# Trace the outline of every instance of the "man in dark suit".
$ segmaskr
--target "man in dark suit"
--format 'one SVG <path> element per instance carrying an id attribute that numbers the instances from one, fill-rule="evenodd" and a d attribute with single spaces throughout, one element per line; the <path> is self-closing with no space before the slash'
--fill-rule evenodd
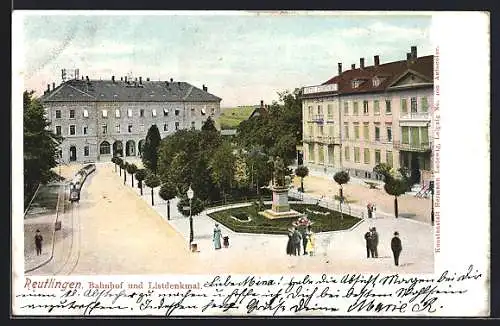
<path id="1" fill-rule="evenodd" d="M 400 237 L 399 239 L 399 234 L 396 230 L 396 232 L 394 232 L 394 236 L 391 241 L 391 249 L 393 253 L 394 258 L 394 262 L 396 266 L 399 266 L 399 257 L 402 250 L 402 245 Z"/>
<path id="2" fill-rule="evenodd" d="M 367 258 L 370 258 L 370 256 L 373 250 L 372 248 L 373 246 L 373 240 L 371 230 L 367 232 L 366 232 L 364 236 L 364 238 L 366 242 Z"/>

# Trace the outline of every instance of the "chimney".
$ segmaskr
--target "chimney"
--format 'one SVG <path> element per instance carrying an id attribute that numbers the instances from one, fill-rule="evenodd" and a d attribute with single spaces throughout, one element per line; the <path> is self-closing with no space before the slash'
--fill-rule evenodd
<path id="1" fill-rule="evenodd" d="M 342 73 L 342 63 L 338 63 L 338 75 L 341 75 Z"/>
<path id="2" fill-rule="evenodd" d="M 208 89 L 203 83 L 203 88 L 202 86 L 203 90 L 203 91 L 207 92 L 208 90 Z"/>
<path id="3" fill-rule="evenodd" d="M 50 92 L 50 84 L 47 84 L 47 90 L 45 91 Z"/>
<path id="4" fill-rule="evenodd" d="M 354 70 L 355 68 L 355 64 L 351 64 L 351 69 Z"/>
<path id="5" fill-rule="evenodd" d="M 139 77 L 139 84 L 142 84 L 142 77 L 143 76 Z"/>
<path id="6" fill-rule="evenodd" d="M 56 86 L 54 81 L 52 84 L 52 89 L 55 90 Z"/>
<path id="7" fill-rule="evenodd" d="M 380 62 L 379 55 L 375 55 L 374 58 L 374 66 L 379 66 Z"/>
<path id="8" fill-rule="evenodd" d="M 123 81 L 123 77 L 120 77 L 120 81 Z"/>
<path id="9" fill-rule="evenodd" d="M 264 108 L 264 102 L 262 99 L 260 102 L 260 107 L 263 108 Z"/>
<path id="10" fill-rule="evenodd" d="M 115 76 L 111 76 L 113 77 L 111 79 L 114 84 L 115 82 Z"/>
<path id="11" fill-rule="evenodd" d="M 84 76 L 81 76 L 81 80 L 83 81 L 84 80 Z"/>
<path id="12" fill-rule="evenodd" d="M 360 69 L 364 69 L 364 58 L 360 58 Z"/>
<path id="13" fill-rule="evenodd" d="M 148 78 L 147 76 L 146 81 L 148 81 L 149 83 L 150 79 L 149 76 Z"/>
<path id="14" fill-rule="evenodd" d="M 173 83 L 173 78 L 170 78 L 170 82 Z"/>
<path id="15" fill-rule="evenodd" d="M 416 60 L 417 58 L 417 47 L 415 46 L 411 46 L 411 55 L 413 60 Z"/>

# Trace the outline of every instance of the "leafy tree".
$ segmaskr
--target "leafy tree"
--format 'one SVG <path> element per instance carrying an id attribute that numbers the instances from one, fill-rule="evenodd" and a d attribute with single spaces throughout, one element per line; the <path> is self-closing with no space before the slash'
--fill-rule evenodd
<path id="1" fill-rule="evenodd" d="M 384 180 L 384 181 L 392 177 L 391 174 L 391 168 L 388 164 L 384 163 L 379 163 L 373 168 L 373 172 L 378 174 L 379 175 L 383 176 Z"/>
<path id="2" fill-rule="evenodd" d="M 142 161 L 145 167 L 152 171 L 155 175 L 157 171 L 158 155 L 158 150 L 161 140 L 160 132 L 154 123 L 149 129 L 147 135 L 145 139 L 144 145 L 142 153 Z"/>
<path id="3" fill-rule="evenodd" d="M 247 164 L 250 176 L 251 183 L 252 187 L 255 183 L 257 194 L 259 193 L 259 185 L 263 186 L 269 184 L 272 177 L 273 168 L 272 165 L 268 164 L 269 158 L 260 147 L 253 147 L 247 154 Z"/>
<path id="4" fill-rule="evenodd" d="M 141 193 L 141 197 L 143 194 L 143 180 L 145 180 L 147 173 L 146 169 L 138 169 L 136 173 L 135 174 L 136 178 L 138 182 L 138 188 L 139 186 Z"/>
<path id="5" fill-rule="evenodd" d="M 223 145 L 216 149 L 211 158 L 209 165 L 211 169 L 211 175 L 213 180 L 220 188 L 224 195 L 227 188 L 231 189 L 232 183 L 234 176 L 235 163 L 236 159 L 233 153 L 233 150 L 231 146 L 227 141 Z"/>
<path id="6" fill-rule="evenodd" d="M 176 188 L 175 187 L 172 183 L 168 182 L 163 184 L 162 184 L 159 191 L 159 195 L 162 199 L 167 201 L 167 219 L 170 220 L 170 200 L 175 198 L 177 194 Z"/>
<path id="7" fill-rule="evenodd" d="M 333 178 L 336 183 L 339 184 L 340 188 L 339 191 L 339 195 L 342 202 L 343 199 L 343 184 L 347 184 L 349 182 L 350 178 L 348 172 L 344 171 L 340 171 L 336 173 L 335 174 Z"/>
<path id="8" fill-rule="evenodd" d="M 397 200 L 398 196 L 399 196 L 405 193 L 407 189 L 407 184 L 405 180 L 404 179 L 396 178 L 388 178 L 385 183 L 384 186 L 385 191 L 390 195 L 394 196 L 394 203 L 395 217 L 398 218 L 398 204 Z"/>
<path id="9" fill-rule="evenodd" d="M 301 192 L 305 192 L 304 191 L 303 179 L 307 176 L 308 176 L 309 172 L 308 168 L 306 166 L 302 166 L 302 164 L 300 167 L 299 165 L 295 171 L 295 174 L 299 177 L 301 178 Z"/>
<path id="10" fill-rule="evenodd" d="M 127 172 L 131 174 L 132 180 L 132 189 L 134 186 L 134 174 L 136 173 L 138 169 L 136 165 L 132 163 L 127 166 Z"/>
<path id="11" fill-rule="evenodd" d="M 200 214 L 204 209 L 204 202 L 197 197 L 195 196 L 191 201 L 192 216 L 195 216 Z M 189 209 L 184 210 L 184 208 L 188 208 L 190 205 L 189 200 L 186 195 L 179 200 L 177 207 L 179 211 L 184 216 L 189 218 L 190 214 Z"/>
<path id="12" fill-rule="evenodd" d="M 154 205 L 154 194 L 153 189 L 159 186 L 161 182 L 159 178 L 153 173 L 149 173 L 145 180 L 146 185 L 151 188 L 151 201 L 153 207 Z"/>
<path id="13" fill-rule="evenodd" d="M 56 135 L 48 128 L 50 124 L 45 117 L 45 112 L 43 107 L 39 100 L 34 97 L 34 91 L 23 91 L 23 136 L 24 146 L 23 150 L 24 158 L 24 187 L 25 199 L 30 197 L 39 183 L 45 183 L 51 180 L 54 174 L 51 169 L 57 165 L 57 151 L 59 144 L 64 139 L 60 136 Z"/>
<path id="14" fill-rule="evenodd" d="M 249 178 L 248 167 L 245 156 L 240 152 L 239 152 L 235 155 L 234 172 L 234 180 L 238 188 L 242 189 L 243 188 L 248 188 L 249 184 Z"/>
<path id="15" fill-rule="evenodd" d="M 217 127 L 216 129 L 215 124 L 212 118 L 211 119 L 210 115 L 203 125 L 201 129 L 203 131 L 213 131 L 218 132 Z"/>

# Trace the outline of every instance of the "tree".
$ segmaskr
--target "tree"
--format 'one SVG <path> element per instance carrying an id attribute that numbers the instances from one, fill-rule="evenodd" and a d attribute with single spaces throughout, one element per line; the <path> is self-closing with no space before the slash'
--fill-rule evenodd
<path id="1" fill-rule="evenodd" d="M 407 184 L 405 180 L 400 178 L 388 178 L 385 183 L 384 186 L 385 191 L 390 195 L 394 196 L 394 203 L 395 217 L 398 218 L 398 204 L 397 200 L 398 196 L 399 196 L 405 193 L 407 189 Z"/>
<path id="2" fill-rule="evenodd" d="M 143 180 L 145 180 L 147 173 L 146 169 L 138 169 L 136 173 L 135 174 L 136 178 L 138 182 L 138 187 L 140 188 L 141 196 L 143 195 Z"/>
<path id="3" fill-rule="evenodd" d="M 232 148 L 230 143 L 226 142 L 223 145 L 216 149 L 211 158 L 209 165 L 211 169 L 211 175 L 213 180 L 219 187 L 222 191 L 223 196 L 227 188 L 231 189 L 234 176 L 235 163 L 236 159 Z"/>
<path id="4" fill-rule="evenodd" d="M 373 172 L 377 174 L 382 176 L 385 182 L 388 178 L 392 177 L 391 176 L 391 168 L 388 164 L 384 163 L 379 163 L 373 168 Z"/>
<path id="5" fill-rule="evenodd" d="M 216 129 L 215 124 L 212 118 L 209 116 L 208 118 L 202 126 L 201 129 L 203 131 L 213 131 L 218 132 L 217 127 Z"/>
<path id="6" fill-rule="evenodd" d="M 127 170 L 129 163 L 125 161 L 124 161 L 123 160 L 121 166 L 124 172 L 124 186 L 126 183 Z"/>
<path id="7" fill-rule="evenodd" d="M 336 173 L 335 174 L 333 178 L 336 183 L 339 184 L 340 188 L 339 191 L 340 199 L 342 202 L 343 198 L 343 184 L 347 184 L 349 182 L 350 178 L 349 174 L 345 171 L 340 171 Z"/>
<path id="8" fill-rule="evenodd" d="M 149 129 L 147 135 L 145 139 L 144 145 L 142 153 L 142 161 L 145 167 L 152 171 L 155 175 L 157 173 L 158 157 L 158 150 L 161 140 L 160 132 L 154 123 Z"/>
<path id="9" fill-rule="evenodd" d="M 34 98 L 34 91 L 23 91 L 23 136 L 24 146 L 23 150 L 24 158 L 24 187 L 25 199 L 30 197 L 39 183 L 47 183 L 55 174 L 50 170 L 57 165 L 57 152 L 59 144 L 62 142 L 63 138 L 55 134 L 48 128 L 50 124 L 45 117 L 45 111 L 42 105 L 38 99 Z"/>
<path id="10" fill-rule="evenodd" d="M 167 219 L 170 220 L 170 200 L 175 198 L 177 194 L 176 188 L 175 187 L 172 183 L 168 182 L 161 185 L 159 192 L 159 195 L 162 199 L 167 201 Z"/>
<path id="11" fill-rule="evenodd" d="M 195 216 L 200 214 L 204 209 L 204 202 L 197 197 L 194 197 L 191 201 L 192 216 Z M 189 209 L 183 209 L 185 208 L 189 208 L 190 206 L 189 199 L 184 195 L 178 203 L 177 206 L 178 209 L 181 214 L 186 217 L 189 217 L 190 215 Z"/>
<path id="12" fill-rule="evenodd" d="M 305 192 L 304 191 L 303 179 L 307 176 L 308 176 L 309 171 L 307 167 L 301 165 L 300 167 L 299 165 L 295 171 L 295 174 L 299 177 L 301 178 L 301 192 Z"/>
<path id="13" fill-rule="evenodd" d="M 161 182 L 159 178 L 154 173 L 150 173 L 146 178 L 145 181 L 146 185 L 151 188 L 151 201 L 153 207 L 154 205 L 154 194 L 153 189 L 159 186 Z"/>
<path id="14" fill-rule="evenodd" d="M 127 166 L 127 172 L 131 174 L 132 180 L 132 189 L 134 186 L 134 174 L 136 173 L 138 169 L 136 165 L 132 163 Z"/>

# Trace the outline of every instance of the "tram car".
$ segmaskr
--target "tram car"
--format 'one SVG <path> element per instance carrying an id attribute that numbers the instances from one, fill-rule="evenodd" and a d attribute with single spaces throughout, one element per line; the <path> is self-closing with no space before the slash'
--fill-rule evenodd
<path id="1" fill-rule="evenodd" d="M 80 198 L 80 186 L 76 184 L 72 183 L 70 185 L 70 198 L 69 198 L 71 202 L 79 202 Z"/>

